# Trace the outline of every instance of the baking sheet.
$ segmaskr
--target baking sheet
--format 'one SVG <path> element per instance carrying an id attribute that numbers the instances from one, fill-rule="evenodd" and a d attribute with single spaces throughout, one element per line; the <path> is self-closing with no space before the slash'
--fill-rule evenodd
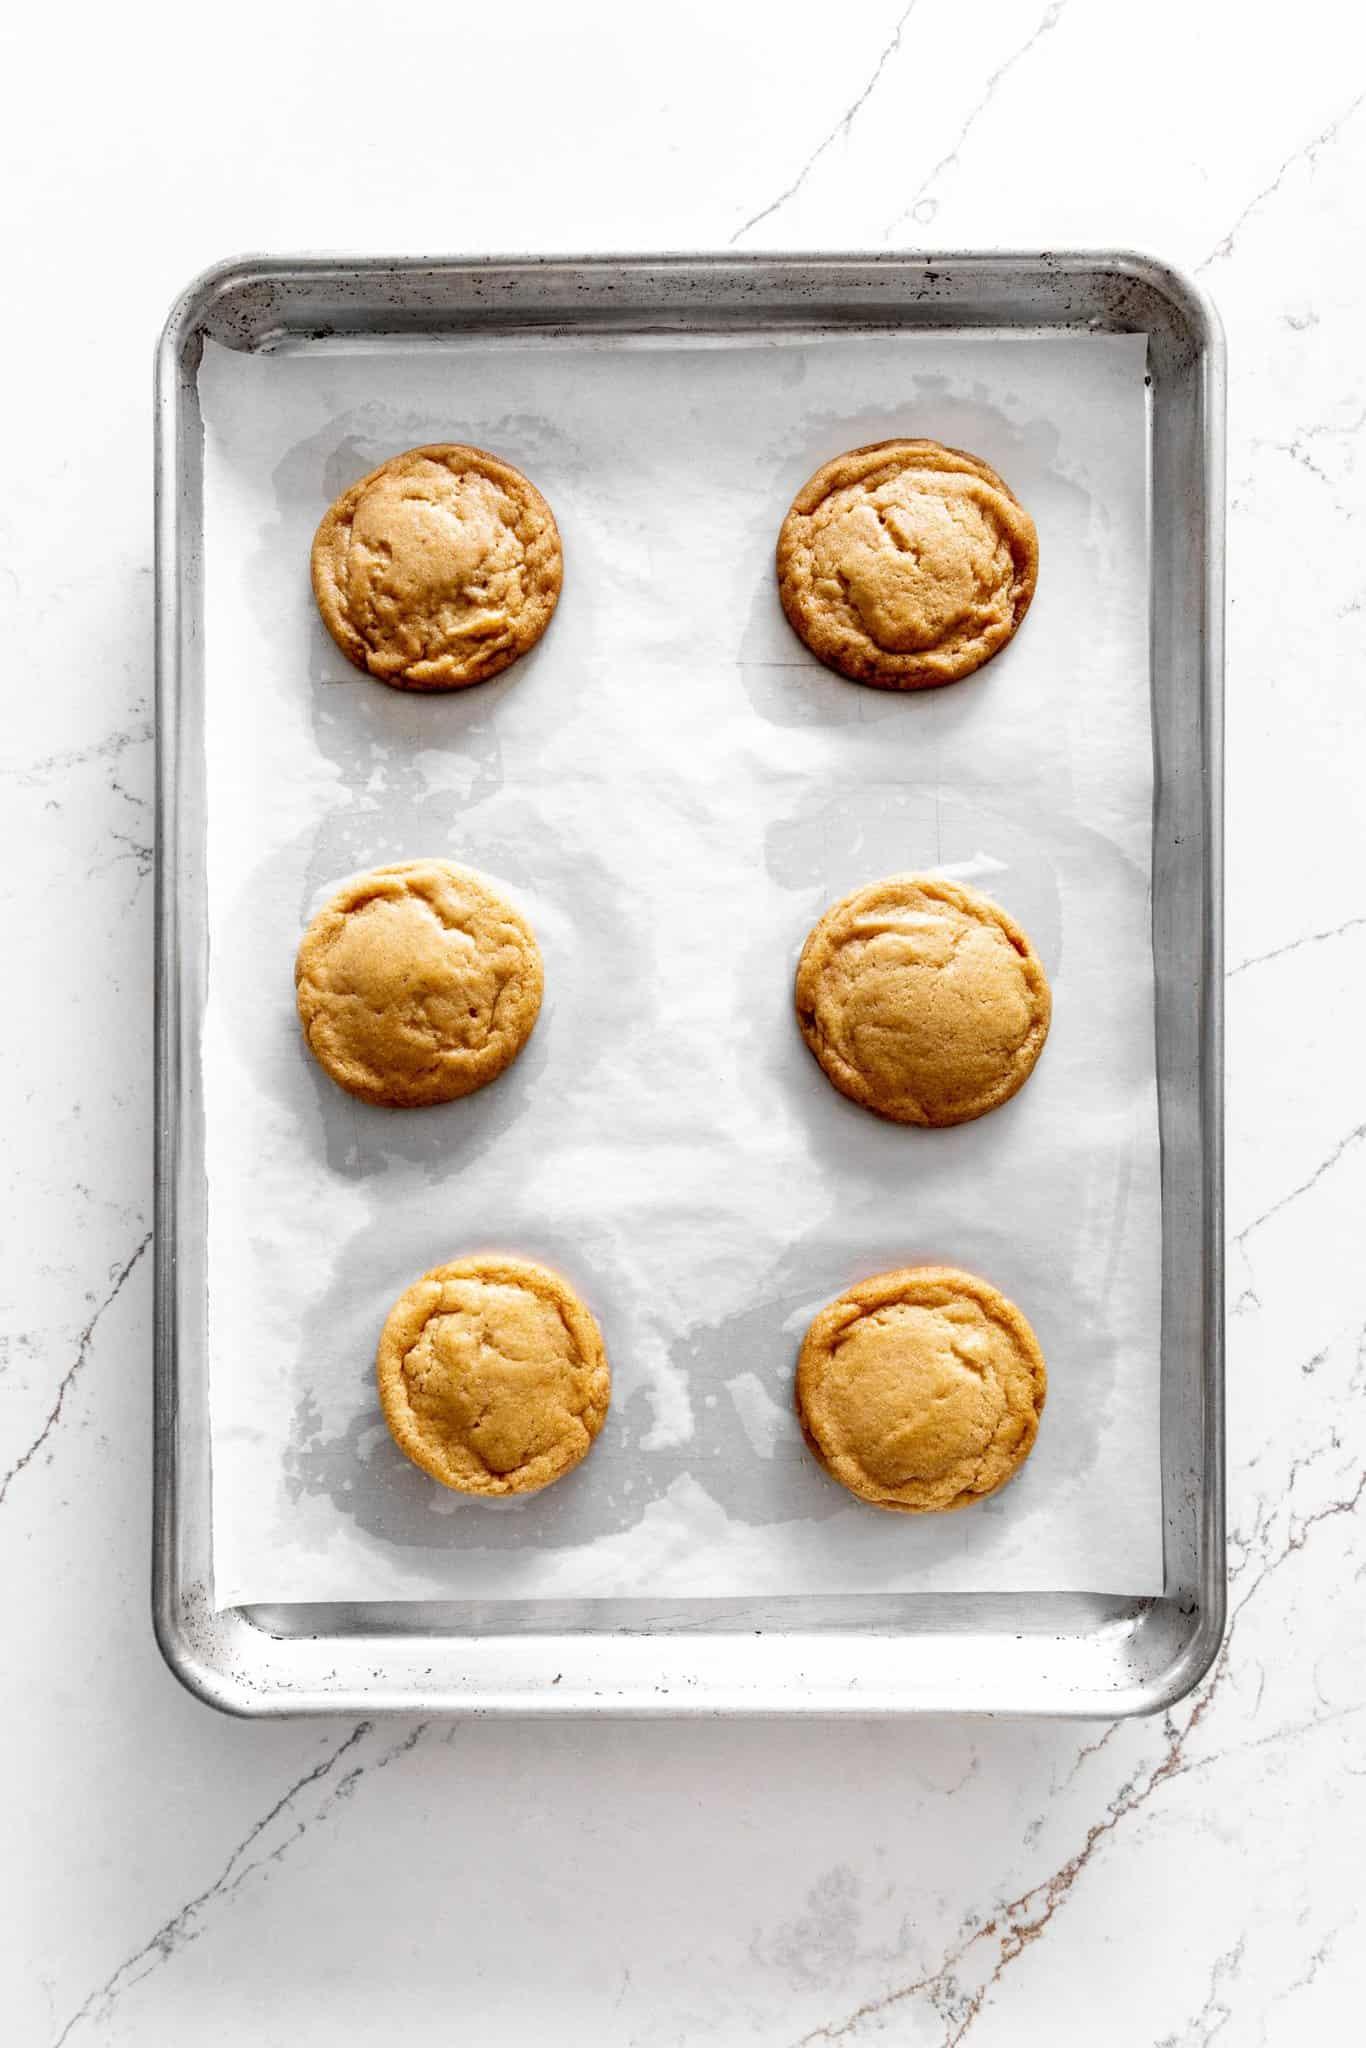
<path id="1" fill-rule="evenodd" d="M 919 1589 L 1159 1592 L 1162 1572 L 1158 1408 L 1160 1220 L 1149 911 L 1152 772 L 1147 653 L 1145 351 L 1142 336 L 855 334 L 445 341 L 245 356 L 208 346 L 204 363 L 209 989 L 204 1031 L 215 1601 L 699 1596 Z M 1042 574 L 1031 618 L 1010 648 L 967 683 L 909 698 L 868 691 L 823 671 L 792 638 L 776 603 L 770 555 L 783 510 L 811 469 L 844 447 L 904 432 L 970 447 L 1003 472 L 1039 522 Z M 796 1034 L 789 985 L 802 937 L 827 902 L 862 882 L 918 866 L 978 882 L 1030 930 L 1055 987 L 1051 1042 L 1022 1095 L 979 1123 L 937 1133 L 885 1126 L 831 1091 Z M 1050 1398 L 1037 1449 L 1018 1480 L 994 1500 L 947 1518 L 886 1517 L 851 1503 L 806 1457 L 789 1406 L 794 1353 L 811 1313 L 857 1276 L 928 1258 L 979 1269 L 1031 1316 L 1050 1366 Z M 302 925 L 340 877 L 377 862 L 436 853 L 471 863 L 505 884 L 533 918 L 546 960 L 547 1000 L 529 1049 L 493 1089 L 438 1110 L 385 1113 L 342 1096 L 306 1056 L 292 1012 L 292 959 Z M 407 697 L 351 671 L 316 621 L 306 575 L 312 527 L 333 495 L 389 452 L 449 437 L 486 444 L 527 470 L 553 503 L 566 545 L 566 594 L 542 647 L 494 683 L 450 697 Z M 614 1372 L 614 1409 L 590 1460 L 545 1495 L 490 1507 L 437 1489 L 392 1447 L 373 1399 L 373 1347 L 391 1299 L 429 1265 L 479 1247 L 514 1249 L 560 1266 L 599 1314 Z"/>

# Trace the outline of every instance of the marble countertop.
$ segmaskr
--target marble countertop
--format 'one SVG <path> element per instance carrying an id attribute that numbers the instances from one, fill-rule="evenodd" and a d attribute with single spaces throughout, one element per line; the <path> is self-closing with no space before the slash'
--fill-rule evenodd
<path id="1" fill-rule="evenodd" d="M 412 2033 L 450 2044 L 954 2043 L 1167 2048 L 1345 2038 L 1362 2004 L 1359 1848 L 1366 1819 L 1366 1511 L 1366 1078 L 1359 995 L 1366 983 L 1364 632 L 1366 25 L 1327 0 L 1278 16 L 1152 0 L 1129 29 L 1103 1 L 717 6 L 661 10 L 526 0 L 518 11 L 240 3 L 225 16 L 155 5 L 73 21 L 63 9 L 27 10 L 4 30 L 12 106 L 0 140 L 11 302 L 1 344 L 10 400 L 0 562 L 9 678 L 0 755 L 0 888 L 7 944 L 0 1349 L 0 1559 L 11 1646 L 1 1679 L 5 1833 L 0 1986 L 14 2046 L 390 2043 Z M 192 272 L 232 251 L 1139 246 L 1194 271 L 1222 309 L 1230 351 L 1228 813 L 1230 1629 L 1208 1680 L 1166 1717 L 1133 1724 L 234 1723 L 196 1705 L 163 1668 L 149 1630 L 152 782 L 151 350 L 166 305 Z"/>

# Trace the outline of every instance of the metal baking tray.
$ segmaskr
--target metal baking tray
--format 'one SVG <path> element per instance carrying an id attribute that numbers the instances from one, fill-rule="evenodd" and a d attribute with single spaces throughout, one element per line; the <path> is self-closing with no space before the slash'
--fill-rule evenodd
<path id="1" fill-rule="evenodd" d="M 1190 1690 L 1213 1660 L 1224 1624 L 1221 928 L 1224 366 L 1218 317 L 1191 281 L 1143 255 L 1102 253 L 470 259 L 249 258 L 222 263 L 192 283 L 173 306 L 159 345 L 156 394 L 157 678 L 158 709 L 156 1271 L 153 1611 L 158 1642 L 173 1671 L 203 1700 L 243 1715 L 391 1711 L 551 1713 L 1021 1713 L 1102 1717 L 1158 1711 Z M 1165 1593 L 1142 1601 L 1089 1594 L 927 1594 L 736 1601 L 525 1603 L 396 1602 L 216 1609 L 213 1597 L 206 1313 L 204 1127 L 199 1051 L 208 951 L 204 858 L 202 433 L 196 381 L 205 338 L 241 351 L 286 350 L 292 343 L 461 334 L 743 332 L 786 328 L 1139 331 L 1149 336 L 1151 701 L 1155 765 L 1152 910 L 1163 1215 L 1161 1409 Z"/>

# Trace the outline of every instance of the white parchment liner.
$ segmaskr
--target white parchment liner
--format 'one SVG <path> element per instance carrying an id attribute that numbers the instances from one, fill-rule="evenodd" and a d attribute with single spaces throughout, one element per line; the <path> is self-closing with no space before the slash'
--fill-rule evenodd
<path id="1" fill-rule="evenodd" d="M 1158 1404 L 1160 1214 L 1149 917 L 1152 778 L 1147 642 L 1145 347 L 1143 337 L 851 335 L 472 342 L 243 356 L 210 347 L 204 364 L 209 971 L 205 1038 L 215 1594 L 218 1602 L 444 1598 L 687 1597 L 934 1589 L 1160 1591 Z M 1038 597 L 1018 640 L 970 681 L 923 694 L 876 693 L 827 673 L 794 640 L 776 603 L 771 550 L 790 497 L 816 466 L 846 446 L 923 434 L 975 451 L 1000 471 L 1036 517 L 1042 553 Z M 888 1126 L 835 1094 L 800 1041 L 791 1010 L 791 974 L 806 930 L 831 899 L 889 872 L 916 867 L 975 881 L 1033 936 L 1055 989 L 1053 1034 L 1033 1078 L 1016 1100 L 976 1124 L 936 1133 Z M 975 1268 L 1020 1304 L 1038 1332 L 1051 1378 L 1040 1443 L 1020 1478 L 992 1501 L 946 1517 L 892 1517 L 851 1502 L 805 1455 L 790 1407 L 794 1354 L 811 1313 L 856 1277 L 926 1259 Z M 368 865 L 428 854 L 470 863 L 504 884 L 533 919 L 546 958 L 547 1000 L 529 1049 L 495 1087 L 441 1109 L 387 1113 L 349 1100 L 308 1059 L 293 1014 L 292 963 L 302 925 L 337 880 Z M 456 695 L 407 696 L 348 667 L 317 622 L 306 574 L 311 533 L 332 496 L 391 452 L 443 438 L 483 444 L 526 470 L 553 504 L 565 543 L 565 595 L 542 647 L 493 683 Z M 614 1373 L 613 1411 L 589 1461 L 541 1497 L 493 1508 L 448 1494 L 405 1462 L 378 1419 L 374 1346 L 390 1301 L 429 1265 L 480 1248 L 512 1249 L 560 1267 L 599 1315 Z"/>

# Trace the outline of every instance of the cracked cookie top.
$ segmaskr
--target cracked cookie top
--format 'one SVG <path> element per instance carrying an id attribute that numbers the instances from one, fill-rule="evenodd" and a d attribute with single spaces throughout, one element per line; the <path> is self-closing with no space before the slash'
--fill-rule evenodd
<path id="1" fill-rule="evenodd" d="M 313 540 L 311 566 L 314 593 L 326 627 L 351 662 L 388 685 L 415 690 L 445 690 L 479 682 L 503 670 L 538 641 L 554 613 L 562 582 L 562 557 L 556 522 L 543 496 L 522 473 L 485 451 L 456 443 L 419 447 L 394 457 L 347 489 L 324 515 Z"/>
<path id="2" fill-rule="evenodd" d="M 526 919 L 481 876 L 446 861 L 431 859 L 380 867 L 346 882 L 310 923 L 298 950 L 295 974 L 298 1012 L 308 1046 L 324 1070 L 346 1091 L 371 1103 L 399 1107 L 431 1105 L 469 1094 L 496 1078 L 521 1051 L 537 1019 L 543 990 L 543 966 L 535 937 Z"/>
<path id="3" fill-rule="evenodd" d="M 957 1509 L 994 1492 L 1013 1476 L 1033 1448 L 1046 1395 L 1047 1373 L 1035 1335 L 1021 1312 L 986 1282 L 954 1268 L 922 1266 L 884 1273 L 849 1289 L 815 1316 L 800 1351 L 796 1387 L 797 1411 L 808 1446 L 827 1472 L 861 1499 L 884 1508 L 913 1514 Z"/>
<path id="4" fill-rule="evenodd" d="M 785 614 L 799 637 L 823 662 L 851 679 L 889 689 L 912 689 L 948 683 L 970 674 L 1008 643 L 1029 608 L 1038 574 L 1038 540 L 1033 520 L 996 473 L 972 455 L 925 440 L 892 440 L 849 451 L 822 466 L 799 492 L 782 526 L 777 547 L 777 581 Z"/>
<path id="5" fill-rule="evenodd" d="M 584 1303 L 560 1276 L 533 1262 L 504 1257 L 471 1257 L 433 1269 L 398 1298 L 386 1321 L 378 1350 L 377 1375 L 384 1417 L 401 1450 L 430 1476 L 460 1492 L 493 1497 L 535 1492 L 563 1476 L 583 1459 L 602 1427 L 610 1402 L 610 1374 L 598 1325 Z"/>
<path id="6" fill-rule="evenodd" d="M 795 983 L 795 1003 L 802 1036 L 833 1084 L 849 1098 L 893 1121 L 926 1126 L 952 1125 L 977 1118 L 1011 1098 L 1029 1077 L 1044 1045 L 1051 1017 L 1051 996 L 1045 973 L 1026 935 L 998 906 L 973 890 L 930 875 L 899 875 L 864 887 L 833 905 L 812 928 L 801 953 Z"/>

